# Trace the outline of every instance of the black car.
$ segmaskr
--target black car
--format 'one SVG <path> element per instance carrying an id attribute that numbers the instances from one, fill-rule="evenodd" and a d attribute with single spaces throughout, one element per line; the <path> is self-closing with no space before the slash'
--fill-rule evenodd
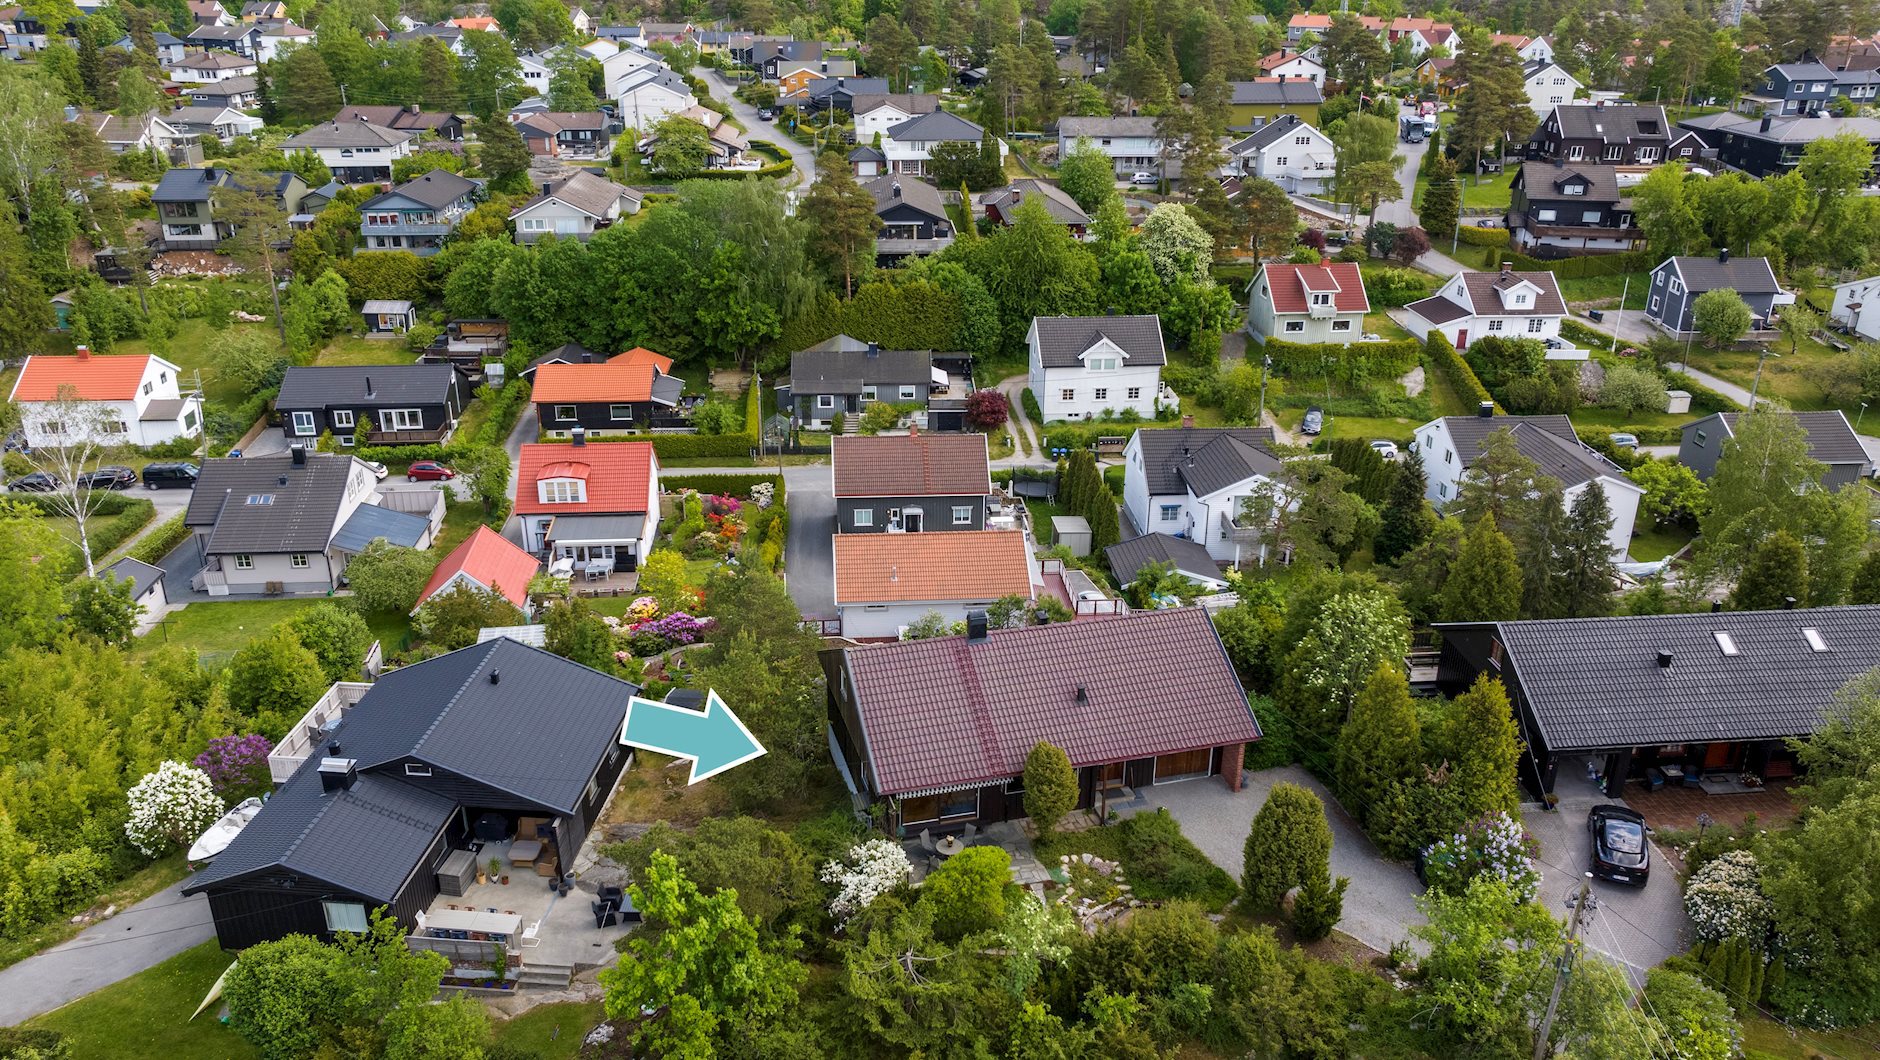
<path id="1" fill-rule="evenodd" d="M 33 472 L 8 482 L 7 489 L 12 492 L 51 492 L 62 487 L 64 483 L 57 476 L 47 472 Z"/>
<path id="2" fill-rule="evenodd" d="M 1592 871 L 1595 876 L 1616 882 L 1645 885 L 1649 875 L 1649 848 L 1647 837 L 1649 831 L 1641 815 L 1626 806 L 1615 804 L 1602 804 L 1593 807 L 1588 813 L 1588 827 L 1592 843 Z"/>
<path id="3" fill-rule="evenodd" d="M 153 490 L 166 487 L 194 488 L 199 472 L 198 466 L 190 463 L 154 463 L 145 466 L 143 473 L 143 480 L 146 488 Z"/>
<path id="4" fill-rule="evenodd" d="M 80 486 L 89 489 L 123 490 L 138 483 L 138 475 L 132 468 L 121 466 L 102 466 L 82 476 L 79 480 Z"/>
<path id="5" fill-rule="evenodd" d="M 1324 427 L 1325 416 L 1321 407 L 1312 406 L 1306 412 L 1300 426 L 1301 433 L 1309 435 L 1317 435 L 1321 433 Z"/>

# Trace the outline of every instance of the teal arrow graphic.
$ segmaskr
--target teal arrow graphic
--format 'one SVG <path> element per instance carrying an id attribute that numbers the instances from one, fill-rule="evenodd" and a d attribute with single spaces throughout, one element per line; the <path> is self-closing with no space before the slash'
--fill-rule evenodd
<path id="1" fill-rule="evenodd" d="M 766 750 L 715 691 L 709 691 L 705 711 L 700 712 L 635 696 L 631 698 L 620 741 L 626 745 L 690 760 L 694 763 L 688 784 L 693 784 L 766 754 Z"/>

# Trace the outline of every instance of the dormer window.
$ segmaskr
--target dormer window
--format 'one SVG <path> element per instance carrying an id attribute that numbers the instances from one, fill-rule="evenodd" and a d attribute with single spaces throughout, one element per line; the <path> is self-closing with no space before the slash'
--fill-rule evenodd
<path id="1" fill-rule="evenodd" d="M 1528 295 L 1524 292 L 1520 293 L 1516 293 L 1513 298 L 1513 304 L 1516 306 L 1526 306 L 1528 303 Z"/>
<path id="2" fill-rule="evenodd" d="M 1332 295 L 1328 293 L 1314 293 L 1312 296 L 1312 301 L 1314 305 L 1327 306 L 1332 304 Z"/>
<path id="3" fill-rule="evenodd" d="M 1119 366 L 1119 359 L 1113 355 L 1101 355 L 1088 358 L 1086 363 L 1087 369 L 1095 371 L 1115 371 Z"/>
<path id="4" fill-rule="evenodd" d="M 1587 184 L 1575 182 L 1562 185 L 1561 190 L 1563 195 L 1574 196 L 1583 196 L 1586 194 Z"/>
<path id="5" fill-rule="evenodd" d="M 542 503 L 548 504 L 565 503 L 585 503 L 585 483 L 577 479 L 556 479 L 538 482 L 539 497 Z"/>

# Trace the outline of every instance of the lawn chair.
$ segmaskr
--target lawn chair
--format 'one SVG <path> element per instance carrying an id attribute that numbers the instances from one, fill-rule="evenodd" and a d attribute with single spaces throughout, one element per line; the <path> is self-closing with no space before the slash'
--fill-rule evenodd
<path id="1" fill-rule="evenodd" d="M 930 829 L 923 829 L 919 834 L 919 839 L 922 849 L 930 853 L 937 853 L 937 846 Z"/>
<path id="2" fill-rule="evenodd" d="M 969 822 L 965 827 L 961 839 L 962 843 L 969 846 L 973 844 L 978 831 L 977 826 Z"/>
<path id="3" fill-rule="evenodd" d="M 521 934 L 521 949 L 534 948 L 540 945 L 540 932 L 542 921 L 538 920 L 524 929 Z"/>

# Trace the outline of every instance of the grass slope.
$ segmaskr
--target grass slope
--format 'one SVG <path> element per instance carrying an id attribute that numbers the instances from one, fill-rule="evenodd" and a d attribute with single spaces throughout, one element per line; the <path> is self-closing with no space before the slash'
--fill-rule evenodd
<path id="1" fill-rule="evenodd" d="M 242 1060 L 260 1055 L 251 1045 L 217 1021 L 212 1011 L 190 1021 L 191 1013 L 233 959 L 210 940 L 133 977 L 96 992 L 61 1009 L 29 1021 L 28 1027 L 58 1031 L 65 1036 L 72 1060 L 119 1060 L 130 1057 L 163 1057 L 178 1060 Z"/>

